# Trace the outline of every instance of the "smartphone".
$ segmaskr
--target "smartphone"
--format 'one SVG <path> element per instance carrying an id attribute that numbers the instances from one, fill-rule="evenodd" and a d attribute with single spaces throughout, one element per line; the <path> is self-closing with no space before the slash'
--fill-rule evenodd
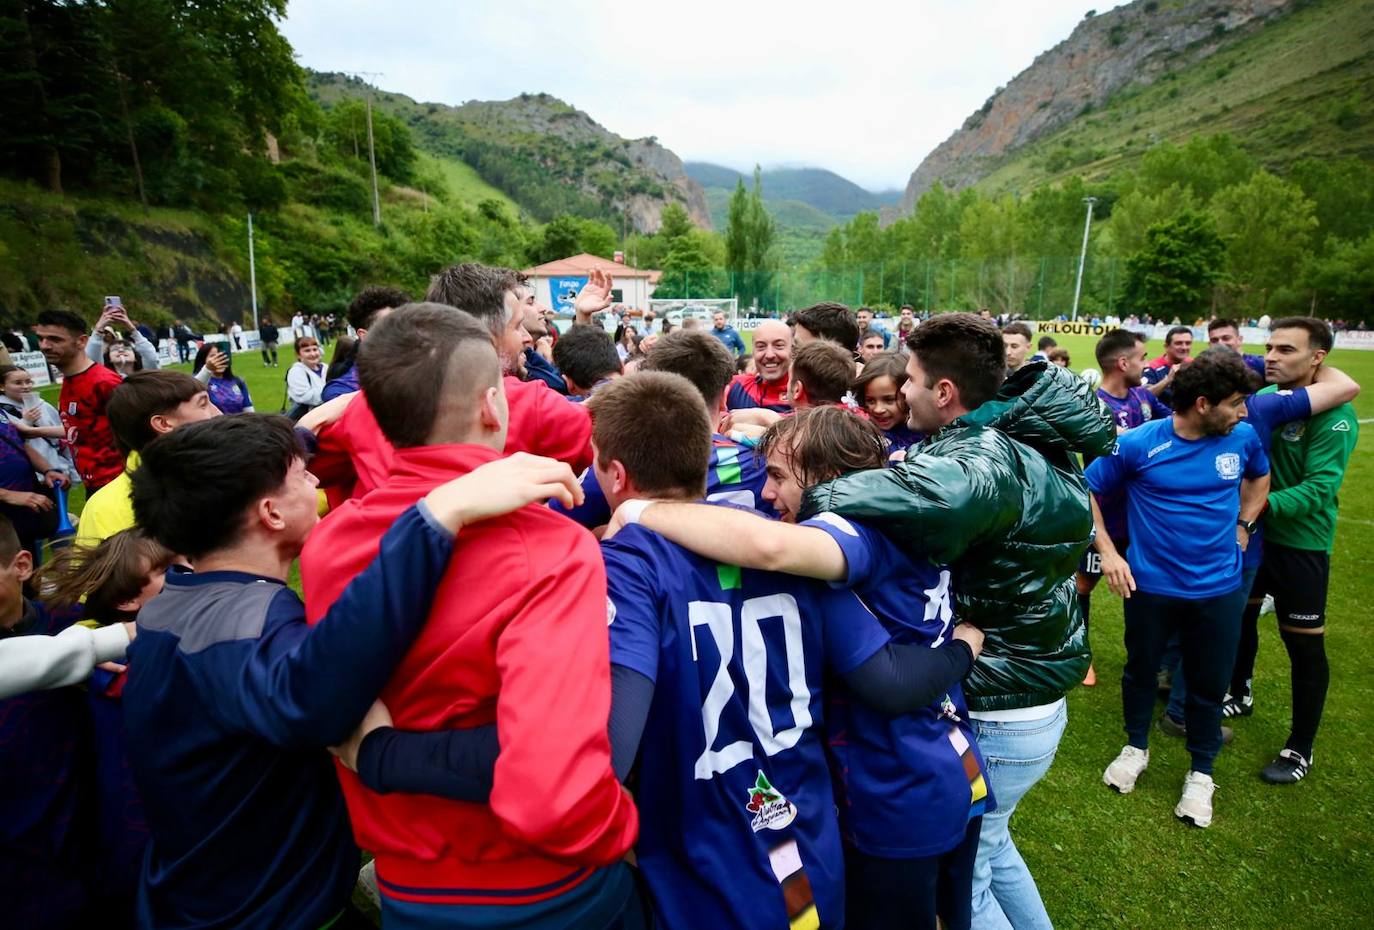
<path id="1" fill-rule="evenodd" d="M 108 306 L 122 307 L 122 301 L 120 296 L 116 295 L 105 296 L 105 304 Z"/>

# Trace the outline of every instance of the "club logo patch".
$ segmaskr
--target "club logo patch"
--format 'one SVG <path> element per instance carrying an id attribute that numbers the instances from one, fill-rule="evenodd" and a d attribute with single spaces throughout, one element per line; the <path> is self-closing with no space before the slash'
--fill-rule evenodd
<path id="1" fill-rule="evenodd" d="M 607 597 L 607 623 L 608 627 L 613 624 L 616 617 L 616 607 L 613 601 L 610 597 Z"/>
<path id="2" fill-rule="evenodd" d="M 1301 441 L 1305 433 L 1306 421 L 1296 421 L 1285 425 L 1280 434 L 1283 440 L 1291 442 Z"/>
<path id="3" fill-rule="evenodd" d="M 1228 452 L 1216 456 L 1215 465 L 1218 476 L 1225 480 L 1234 480 L 1240 476 L 1241 469 L 1240 456 L 1236 453 Z"/>
<path id="4" fill-rule="evenodd" d="M 754 815 L 751 824 L 753 831 L 757 833 L 764 829 L 781 830 L 791 824 L 797 815 L 797 809 L 790 801 L 773 787 L 765 775 L 759 770 L 754 787 L 749 790 L 749 800 L 745 808 Z"/>

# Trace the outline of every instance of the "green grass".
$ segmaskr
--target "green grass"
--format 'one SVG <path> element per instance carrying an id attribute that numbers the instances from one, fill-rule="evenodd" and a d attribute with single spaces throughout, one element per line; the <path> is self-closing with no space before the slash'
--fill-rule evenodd
<path id="1" fill-rule="evenodd" d="M 467 206 L 475 206 L 483 200 L 494 199 L 507 206 L 513 215 L 519 215 L 521 209 L 507 194 L 485 182 L 472 167 L 456 159 L 437 155 L 417 149 L 418 161 L 423 168 L 437 170 L 443 178 L 453 199 Z"/>
<path id="2" fill-rule="evenodd" d="M 1269 168 L 1281 168 L 1305 156 L 1374 156 L 1374 0 L 1324 0 L 1308 5 L 1199 62 L 1157 77 L 1152 85 L 1130 85 L 1094 111 L 1081 115 L 1063 128 L 1000 159 L 976 186 L 985 191 L 1028 191 L 1041 184 L 1081 174 L 1090 179 L 1101 179 L 1120 167 L 1132 167 L 1156 141 L 1184 142 L 1193 135 L 1227 133 Z M 1045 162 L 1054 151 L 1069 151 L 1071 163 L 1052 171 Z"/>
<path id="3" fill-rule="evenodd" d="M 1133 794 L 1119 797 L 1100 783 L 1101 771 L 1124 744 L 1118 684 L 1124 657 L 1120 601 L 1100 586 L 1094 601 L 1092 636 L 1099 686 L 1070 693 L 1070 722 L 1053 769 L 1021 805 L 1012 832 L 1038 883 L 1050 914 L 1059 928 L 1236 928 L 1369 926 L 1374 907 L 1374 797 L 1370 789 L 1364 740 L 1374 731 L 1374 631 L 1368 622 L 1374 589 L 1374 424 L 1365 424 L 1345 480 L 1328 607 L 1331 687 L 1311 775 L 1296 787 L 1278 788 L 1262 785 L 1256 774 L 1284 744 L 1289 718 L 1288 664 L 1271 616 L 1262 618 L 1256 716 L 1236 722 L 1237 738 L 1218 759 L 1214 825 L 1205 831 L 1184 827 L 1171 816 L 1188 762 L 1182 743 L 1152 733 L 1152 763 Z M 235 372 L 247 382 L 259 412 L 275 412 L 280 405 L 282 380 L 292 353 L 285 351 L 280 369 L 264 369 L 256 353 L 235 356 Z M 1362 419 L 1374 418 L 1374 352 L 1337 351 L 1331 360 L 1367 387 L 1355 405 Z M 1071 352 L 1076 370 L 1092 364 L 1092 337 L 1056 337 Z"/>

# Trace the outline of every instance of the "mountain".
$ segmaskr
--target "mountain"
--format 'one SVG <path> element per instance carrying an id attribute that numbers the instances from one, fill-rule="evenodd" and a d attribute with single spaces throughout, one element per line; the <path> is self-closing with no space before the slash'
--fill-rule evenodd
<path id="1" fill-rule="evenodd" d="M 879 209 L 896 203 L 901 195 L 898 191 L 871 192 L 829 170 L 814 168 L 772 168 L 760 173 L 765 202 L 794 202 L 808 206 L 834 220 L 845 220 L 863 211 Z M 684 165 L 687 175 L 708 190 L 715 188 L 733 192 L 738 180 L 743 179 L 747 188 L 752 185 L 752 176 L 723 166 L 702 162 L 689 162 Z M 798 220 L 815 223 L 816 217 L 800 213 Z"/>
<path id="2" fill-rule="evenodd" d="M 636 232 L 656 232 L 664 205 L 681 202 L 697 225 L 709 228 L 710 218 L 703 189 L 684 172 L 681 160 L 652 137 L 633 140 L 620 138 L 571 105 L 547 94 L 524 94 L 506 101 L 470 101 L 458 106 L 418 102 L 404 95 L 379 90 L 357 79 L 334 73 L 308 72 L 307 85 L 313 97 L 326 106 L 347 98 L 371 97 L 373 105 L 403 120 L 411 128 L 420 149 L 466 162 L 487 183 L 500 190 L 536 219 L 545 222 L 566 213 L 602 220 L 618 230 L 623 223 Z"/>
<path id="3" fill-rule="evenodd" d="M 901 212 L 910 212 L 918 198 L 937 182 L 954 189 L 977 185 L 982 189 L 1022 191 L 1077 173 L 1094 180 L 1133 163 L 1159 141 L 1180 142 L 1195 134 L 1226 132 L 1264 165 L 1281 170 L 1288 163 L 1307 156 L 1374 155 L 1374 28 L 1374 0 L 1138 0 L 1100 15 L 1089 14 L 1065 40 L 1043 54 L 992 96 L 914 170 L 901 201 Z"/>

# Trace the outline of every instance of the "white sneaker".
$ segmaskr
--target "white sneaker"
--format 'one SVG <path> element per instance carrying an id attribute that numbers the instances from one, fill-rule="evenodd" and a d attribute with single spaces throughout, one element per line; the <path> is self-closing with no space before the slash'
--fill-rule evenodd
<path id="1" fill-rule="evenodd" d="M 1150 752 L 1127 745 L 1105 771 L 1103 777 L 1103 783 L 1122 794 L 1130 793 L 1134 788 L 1138 777 L 1147 769 Z"/>
<path id="2" fill-rule="evenodd" d="M 1213 814 L 1212 799 L 1216 786 L 1211 776 L 1190 770 L 1185 777 L 1182 794 L 1174 812 L 1179 819 L 1200 828 L 1209 827 Z"/>

